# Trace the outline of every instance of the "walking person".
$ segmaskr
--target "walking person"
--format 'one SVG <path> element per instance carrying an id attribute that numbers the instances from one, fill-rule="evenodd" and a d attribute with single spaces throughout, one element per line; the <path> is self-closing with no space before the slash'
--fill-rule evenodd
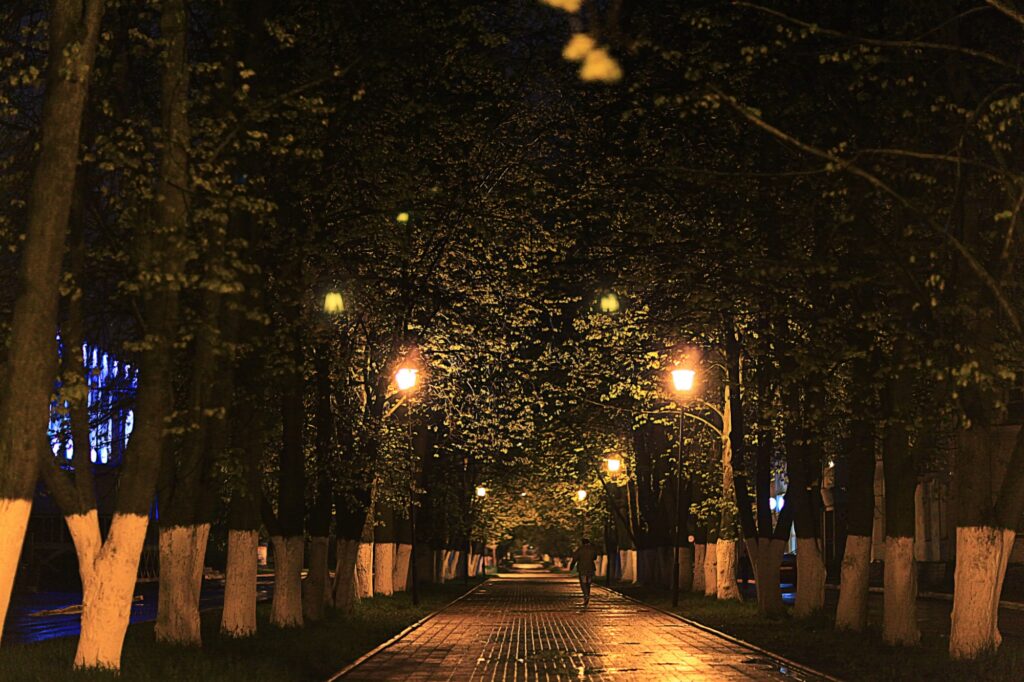
<path id="1" fill-rule="evenodd" d="M 584 607 L 588 606 L 590 597 L 591 587 L 596 571 L 597 549 L 588 538 L 584 538 L 580 547 L 574 552 L 573 556 L 576 566 L 583 597 L 583 603 Z"/>

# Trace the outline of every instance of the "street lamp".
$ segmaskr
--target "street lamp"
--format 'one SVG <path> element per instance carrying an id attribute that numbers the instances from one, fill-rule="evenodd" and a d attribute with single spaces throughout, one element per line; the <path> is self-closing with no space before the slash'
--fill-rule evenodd
<path id="1" fill-rule="evenodd" d="M 475 491 L 478 498 L 483 498 L 487 496 L 488 492 L 486 488 L 482 486 L 477 486 Z"/>
<path id="2" fill-rule="evenodd" d="M 602 313 L 611 314 L 619 312 L 621 305 L 618 296 L 613 292 L 609 291 L 602 295 L 599 301 L 599 308 Z"/>
<path id="3" fill-rule="evenodd" d="M 404 211 L 397 214 L 396 218 L 396 222 L 403 224 L 407 223 L 409 221 L 410 217 L 409 213 Z"/>
<path id="4" fill-rule="evenodd" d="M 678 417 L 677 451 L 674 533 L 673 562 L 672 591 L 672 606 L 677 608 L 679 601 L 679 579 L 680 563 L 679 554 L 681 542 L 680 516 L 681 518 L 682 458 L 683 422 L 684 412 L 681 406 Z M 693 390 L 696 374 L 695 369 L 679 367 L 671 371 L 672 384 L 677 393 L 686 394 Z"/>
<path id="5" fill-rule="evenodd" d="M 345 312 L 345 302 L 342 293 L 337 291 L 328 291 L 325 296 L 323 305 L 323 309 L 325 313 L 333 315 L 339 315 Z"/>
<path id="6" fill-rule="evenodd" d="M 415 453 L 413 445 L 411 415 L 411 403 L 407 403 L 405 407 L 408 444 L 410 455 L 414 462 L 409 504 L 409 510 L 411 541 L 410 565 L 412 584 L 412 603 L 419 606 L 418 583 L 416 533 L 416 516 L 415 491 L 418 466 L 415 459 Z M 410 367 L 400 367 L 395 374 L 395 382 L 399 390 L 407 393 L 416 387 L 418 376 L 418 370 Z"/>
<path id="7" fill-rule="evenodd" d="M 582 502 L 586 500 L 588 494 L 586 490 L 582 489 L 576 490 L 576 495 L 577 501 Z"/>
<path id="8" fill-rule="evenodd" d="M 620 472 L 622 465 L 622 460 L 617 457 L 606 458 L 606 465 L 607 469 L 610 474 L 616 474 Z"/>

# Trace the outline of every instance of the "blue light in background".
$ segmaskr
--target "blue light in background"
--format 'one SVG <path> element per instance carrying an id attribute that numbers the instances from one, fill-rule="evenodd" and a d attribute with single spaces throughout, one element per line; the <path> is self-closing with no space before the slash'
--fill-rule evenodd
<path id="1" fill-rule="evenodd" d="M 123 455 L 133 428 L 133 412 L 131 408 L 137 388 L 137 372 L 132 366 L 119 361 L 97 347 L 83 344 L 83 356 L 86 366 L 86 379 L 88 386 L 89 439 L 91 448 L 90 459 L 95 464 L 118 464 Z M 54 456 L 70 461 L 74 454 L 67 403 L 60 405 L 55 401 L 52 405 L 48 431 Z"/>

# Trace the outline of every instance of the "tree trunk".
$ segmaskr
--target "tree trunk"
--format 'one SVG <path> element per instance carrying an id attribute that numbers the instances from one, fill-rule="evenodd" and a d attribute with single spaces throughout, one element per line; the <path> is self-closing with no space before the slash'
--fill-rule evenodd
<path id="1" fill-rule="evenodd" d="M 358 598 L 356 583 L 356 565 L 361 541 L 354 539 L 338 538 L 336 548 L 337 557 L 333 589 L 334 595 L 334 608 L 342 613 L 351 613 Z"/>
<path id="2" fill-rule="evenodd" d="M 201 645 L 199 602 L 203 576 L 204 559 L 210 528 L 209 522 L 197 525 L 161 527 L 159 533 L 160 574 L 159 579 L 158 615 L 155 627 L 156 641 L 182 645 Z"/>
<path id="3" fill-rule="evenodd" d="M 717 581 L 718 583 L 717 560 L 718 553 L 717 546 L 717 541 L 713 542 L 709 540 L 706 546 L 704 569 L 704 592 L 705 596 L 717 597 L 718 591 Z"/>
<path id="4" fill-rule="evenodd" d="M 796 618 L 808 618 L 823 609 L 826 572 L 818 538 L 810 537 L 797 537 L 797 596 L 793 614 Z"/>
<path id="5" fill-rule="evenodd" d="M 374 546 L 372 542 L 360 542 L 358 547 L 357 558 L 355 569 L 356 591 L 356 596 L 360 599 L 373 597 L 373 584 Z"/>
<path id="6" fill-rule="evenodd" d="M 957 527 L 956 544 L 957 548 L 954 595 L 949 650 L 950 657 L 956 660 L 969 660 L 997 650 L 1001 644 L 1002 638 L 998 626 L 999 602 L 1008 560 L 1016 535 L 1015 530 L 981 527 Z"/>
<path id="7" fill-rule="evenodd" d="M 401 543 L 396 546 L 396 551 L 393 580 L 393 585 L 396 592 L 407 591 L 409 582 L 411 557 L 413 548 L 411 544 Z"/>
<path id="8" fill-rule="evenodd" d="M 393 579 L 395 564 L 395 544 L 390 542 L 375 543 L 373 547 L 373 591 L 375 595 L 383 595 L 388 596 L 394 593 Z"/>
<path id="9" fill-rule="evenodd" d="M 765 617 L 774 619 L 779 618 L 785 614 L 785 606 L 782 600 L 781 583 L 780 575 L 782 558 L 787 544 L 785 540 L 774 538 L 761 538 L 758 543 L 756 561 L 757 598 L 759 610 Z"/>
<path id="10" fill-rule="evenodd" d="M 917 571 L 914 559 L 914 539 L 910 537 L 887 537 L 885 548 L 883 615 L 883 641 L 892 646 L 914 646 L 920 643 L 920 634 L 916 618 L 917 578 Z"/>
<path id="11" fill-rule="evenodd" d="M 679 590 L 683 592 L 692 590 L 695 577 L 694 567 L 695 559 L 695 554 L 694 547 L 687 546 L 677 548 L 679 556 Z"/>
<path id="12" fill-rule="evenodd" d="M 330 591 L 328 569 L 329 537 L 315 536 L 309 539 L 309 567 L 307 575 L 302 584 L 302 608 L 304 622 L 314 622 L 323 620 L 325 613 L 325 608 Z"/>
<path id="13" fill-rule="evenodd" d="M 707 547 L 706 543 L 694 543 L 693 565 L 693 578 L 691 586 L 692 591 L 698 593 L 704 593 L 705 589 L 705 573 L 704 566 L 706 558 L 706 551 Z"/>
<path id="14" fill-rule="evenodd" d="M 737 541 L 719 539 L 716 545 L 717 599 L 722 600 L 729 600 L 742 601 L 742 596 L 739 591 L 736 579 L 737 575 Z"/>
<path id="15" fill-rule="evenodd" d="M 23 242 L 19 275 L 19 294 L 15 300 L 6 354 L 4 394 L 0 395 L 0 632 L 4 624 L 37 481 L 39 458 L 45 454 L 46 434 L 50 413 L 50 397 L 56 372 L 56 327 L 62 264 L 78 159 L 81 127 L 105 4 L 102 0 L 53 3 L 49 18 L 49 56 L 38 149 L 28 200 L 26 234 Z"/>
<path id="16" fill-rule="evenodd" d="M 869 572 L 872 537 L 868 535 L 847 535 L 842 563 L 840 591 L 835 623 L 836 629 L 863 632 L 867 625 L 867 598 L 869 591 Z"/>
<path id="17" fill-rule="evenodd" d="M 254 636 L 257 628 L 256 612 L 257 590 L 257 557 L 259 534 L 256 530 L 233 530 L 228 530 L 227 562 L 225 579 L 224 602 L 220 629 L 221 633 L 229 637 L 240 638 Z"/>
<path id="18" fill-rule="evenodd" d="M 302 536 L 273 536 L 271 542 L 273 547 L 275 578 L 270 621 L 272 625 L 283 628 L 299 627 L 303 625 L 301 590 L 304 547 L 304 540 Z"/>
<path id="19" fill-rule="evenodd" d="M 81 620 L 81 632 L 74 661 L 74 667 L 119 670 L 124 637 L 128 627 L 139 563 L 149 520 L 147 515 L 115 513 L 105 542 L 99 547 L 99 528 L 95 518 L 87 521 L 96 531 L 87 530 L 89 539 L 78 551 L 83 589 L 83 610 Z"/>

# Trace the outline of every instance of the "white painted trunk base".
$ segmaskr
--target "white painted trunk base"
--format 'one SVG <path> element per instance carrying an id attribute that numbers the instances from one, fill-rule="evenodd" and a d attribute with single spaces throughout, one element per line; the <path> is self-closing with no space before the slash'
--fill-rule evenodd
<path id="1" fill-rule="evenodd" d="M 998 605 L 1008 560 L 1015 538 L 1015 531 L 984 526 L 956 528 L 956 558 L 954 594 L 949 651 L 950 658 L 961 660 L 973 659 L 998 649 L 1002 640 L 998 625 Z"/>
<path id="2" fill-rule="evenodd" d="M 783 540 L 768 538 L 758 538 L 756 543 L 754 568 L 757 591 L 757 600 L 760 612 L 767 617 L 774 618 L 783 616 L 786 612 L 785 606 L 783 602 L 780 582 L 781 562 L 787 543 Z"/>
<path id="3" fill-rule="evenodd" d="M 695 543 L 693 549 L 693 577 L 691 587 L 691 591 L 698 593 L 703 593 L 705 588 L 705 577 L 704 566 L 706 555 L 706 544 L 702 543 Z"/>
<path id="4" fill-rule="evenodd" d="M 807 618 L 820 611 L 824 605 L 824 596 L 826 572 L 817 538 L 801 538 L 797 537 L 797 574 L 796 597 L 793 615 L 798 618 Z"/>
<path id="5" fill-rule="evenodd" d="M 867 625 L 867 602 L 869 590 L 869 569 L 872 538 L 869 536 L 847 535 L 841 570 L 840 592 L 836 615 L 835 628 L 839 630 L 858 632 L 864 631 Z"/>
<path id="6" fill-rule="evenodd" d="M 358 599 L 356 584 L 356 566 L 360 545 L 360 541 L 356 539 L 347 539 L 339 538 L 336 544 L 336 564 L 333 588 L 333 604 L 334 608 L 344 613 L 350 613 Z"/>
<path id="7" fill-rule="evenodd" d="M 396 546 L 396 550 L 393 580 L 394 591 L 399 592 L 407 590 L 409 586 L 410 566 L 413 546 L 410 544 L 401 543 Z"/>
<path id="8" fill-rule="evenodd" d="M 355 566 L 355 579 L 356 597 L 359 599 L 372 598 L 373 594 L 373 543 L 361 542 L 360 541 Z"/>
<path id="9" fill-rule="evenodd" d="M 395 543 L 375 543 L 373 549 L 373 594 L 388 596 L 394 593 L 393 579 L 395 564 Z"/>
<path id="10" fill-rule="evenodd" d="M 916 618 L 917 572 L 914 556 L 914 537 L 886 537 L 886 558 L 884 567 L 883 623 L 882 636 L 884 642 L 892 646 L 915 646 L 921 641 Z"/>
<path id="11" fill-rule="evenodd" d="M 722 600 L 743 601 L 736 580 L 738 564 L 737 540 L 720 540 L 716 544 L 716 561 L 717 599 Z"/>
<path id="12" fill-rule="evenodd" d="M 140 559 L 149 519 L 147 515 L 123 514 L 115 513 L 106 539 L 84 571 L 79 567 L 83 582 L 83 598 L 82 627 L 74 662 L 75 668 L 91 668 L 119 670 L 124 637 L 128 626 Z M 98 524 L 94 535 L 88 535 L 99 538 Z"/>
<path id="13" fill-rule="evenodd" d="M 329 583 L 328 567 L 329 537 L 323 536 L 314 536 L 309 539 L 308 547 L 309 559 L 308 571 L 306 577 L 302 582 L 302 608 L 304 622 L 314 622 L 322 620 L 325 616 L 325 608 L 331 595 L 331 587 Z"/>
<path id="14" fill-rule="evenodd" d="M 275 576 L 270 621 L 272 625 L 283 628 L 301 627 L 303 623 L 301 589 L 304 552 L 304 536 L 272 536 L 271 541 L 274 554 L 274 568 Z"/>
<path id="15" fill-rule="evenodd" d="M 9 606 L 15 577 L 32 505 L 32 500 L 6 498 L 0 500 L 0 637 L 2 637 L 3 626 Z"/>
<path id="16" fill-rule="evenodd" d="M 238 638 L 253 636 L 257 629 L 256 612 L 259 533 L 255 530 L 228 530 L 227 557 L 225 580 L 224 603 L 220 628 L 221 633 L 229 637 Z"/>
<path id="17" fill-rule="evenodd" d="M 163 527 L 159 528 L 159 559 L 160 563 L 158 612 L 155 630 L 156 641 L 187 646 L 201 646 L 199 599 L 202 583 L 204 560 L 210 528 L 210 523 Z"/>
<path id="18" fill-rule="evenodd" d="M 694 551 L 692 547 L 677 547 L 679 567 L 679 587 L 680 591 L 691 591 L 694 578 Z"/>
<path id="19" fill-rule="evenodd" d="M 704 565 L 704 596 L 717 597 L 718 592 L 717 583 L 717 542 L 715 543 L 707 543 L 706 547 Z"/>
<path id="20" fill-rule="evenodd" d="M 469 553 L 469 558 L 467 562 L 467 568 L 469 577 L 475 577 L 477 573 L 477 555 L 473 553 Z"/>

